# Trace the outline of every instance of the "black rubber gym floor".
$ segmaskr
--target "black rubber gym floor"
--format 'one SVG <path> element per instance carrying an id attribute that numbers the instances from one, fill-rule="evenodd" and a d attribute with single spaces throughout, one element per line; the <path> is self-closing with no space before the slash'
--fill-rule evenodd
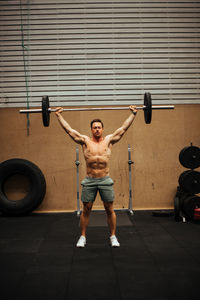
<path id="1" fill-rule="evenodd" d="M 105 219 L 105 213 L 99 212 L 92 212 L 91 222 L 88 231 L 86 248 L 80 249 L 74 247 L 79 236 L 79 223 L 75 213 L 55 214 L 34 214 L 30 216 L 17 218 L 0 216 L 0 300 L 74 300 L 78 299 L 91 300 L 111 300 L 115 299 L 132 300 L 150 299 L 155 300 L 191 300 L 199 298 L 200 266 L 200 223 L 189 223 L 175 222 L 173 217 L 153 217 L 151 211 L 136 211 L 134 216 L 130 216 L 125 212 L 117 212 L 118 218 L 118 224 L 117 235 L 121 244 L 120 248 L 111 248 L 109 244 L 109 234 Z"/>

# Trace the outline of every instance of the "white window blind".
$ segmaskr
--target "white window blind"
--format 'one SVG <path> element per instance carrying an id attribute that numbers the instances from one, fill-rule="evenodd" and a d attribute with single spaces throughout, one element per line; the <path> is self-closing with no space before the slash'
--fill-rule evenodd
<path id="1" fill-rule="evenodd" d="M 167 104 L 200 103 L 200 1 L 178 0 L 158 0 L 154 1 L 142 0 L 111 1 L 107 0 L 57 0 L 21 0 L 16 1 L 0 1 L 0 39 L 1 61 L 1 80 L 0 107 L 12 107 L 39 106 L 43 95 L 49 95 L 51 106 L 63 105 L 116 105 L 143 104 L 143 95 L 145 91 L 151 92 L 153 104 Z"/>

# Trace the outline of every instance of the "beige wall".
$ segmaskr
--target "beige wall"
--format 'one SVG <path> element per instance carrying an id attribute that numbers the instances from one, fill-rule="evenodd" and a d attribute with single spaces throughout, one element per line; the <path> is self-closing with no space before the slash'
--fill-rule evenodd
<path id="1" fill-rule="evenodd" d="M 176 105 L 175 110 L 153 111 L 152 123 L 148 126 L 144 122 L 143 112 L 139 112 L 135 122 L 119 143 L 113 146 L 110 168 L 110 174 L 115 183 L 115 208 L 127 208 L 129 196 L 128 189 L 128 143 L 132 148 L 132 157 L 134 164 L 132 168 L 133 209 L 173 208 L 173 198 L 175 194 L 179 175 L 185 170 L 180 164 L 178 158 L 180 150 L 191 143 L 200 147 L 200 105 Z M 17 108 L 0 109 L 0 143 L 1 147 L 0 162 L 15 157 L 27 159 L 38 165 L 44 174 L 47 182 L 47 191 L 43 202 L 37 211 L 71 211 L 76 210 L 76 145 L 65 133 L 58 123 L 54 114 L 51 115 L 50 128 L 43 127 L 40 114 L 30 114 L 31 124 L 29 138 L 26 133 L 26 116 L 19 114 Z M 111 133 L 120 126 L 128 115 L 127 111 L 103 111 L 99 112 L 65 112 L 64 116 L 73 127 L 82 133 L 90 135 L 89 121 L 98 116 L 103 120 L 105 127 L 105 134 Z M 83 156 L 80 150 L 80 180 L 85 177 L 85 165 Z M 98 197 L 94 207 L 99 210 L 103 207 Z"/>

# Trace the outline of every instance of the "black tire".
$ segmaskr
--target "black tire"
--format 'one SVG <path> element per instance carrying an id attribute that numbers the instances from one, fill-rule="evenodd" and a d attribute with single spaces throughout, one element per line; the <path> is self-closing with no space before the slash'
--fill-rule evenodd
<path id="1" fill-rule="evenodd" d="M 46 183 L 45 178 L 43 174 L 39 168 L 34 164 L 28 160 L 15 158 L 16 159 L 11 159 L 4 162 L 0 164 L 0 211 L 7 215 L 15 216 L 20 215 L 24 215 L 29 213 L 36 209 L 41 203 L 45 195 L 46 191 Z M 7 198 L 4 192 L 4 185 L 8 178 L 12 176 L 17 174 L 25 176 L 29 180 L 30 184 L 30 190 L 27 195 L 23 198 L 16 201 L 11 200 Z"/>

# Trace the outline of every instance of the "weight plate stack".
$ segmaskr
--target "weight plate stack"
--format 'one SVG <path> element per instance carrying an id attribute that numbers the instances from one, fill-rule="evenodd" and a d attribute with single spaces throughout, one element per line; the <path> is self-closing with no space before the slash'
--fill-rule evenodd
<path id="1" fill-rule="evenodd" d="M 200 148 L 195 146 L 191 146 L 187 147 L 184 147 L 181 151 L 179 155 L 179 160 L 182 166 L 185 166 L 183 167 L 191 169 L 195 169 L 199 167 L 200 167 Z"/>

